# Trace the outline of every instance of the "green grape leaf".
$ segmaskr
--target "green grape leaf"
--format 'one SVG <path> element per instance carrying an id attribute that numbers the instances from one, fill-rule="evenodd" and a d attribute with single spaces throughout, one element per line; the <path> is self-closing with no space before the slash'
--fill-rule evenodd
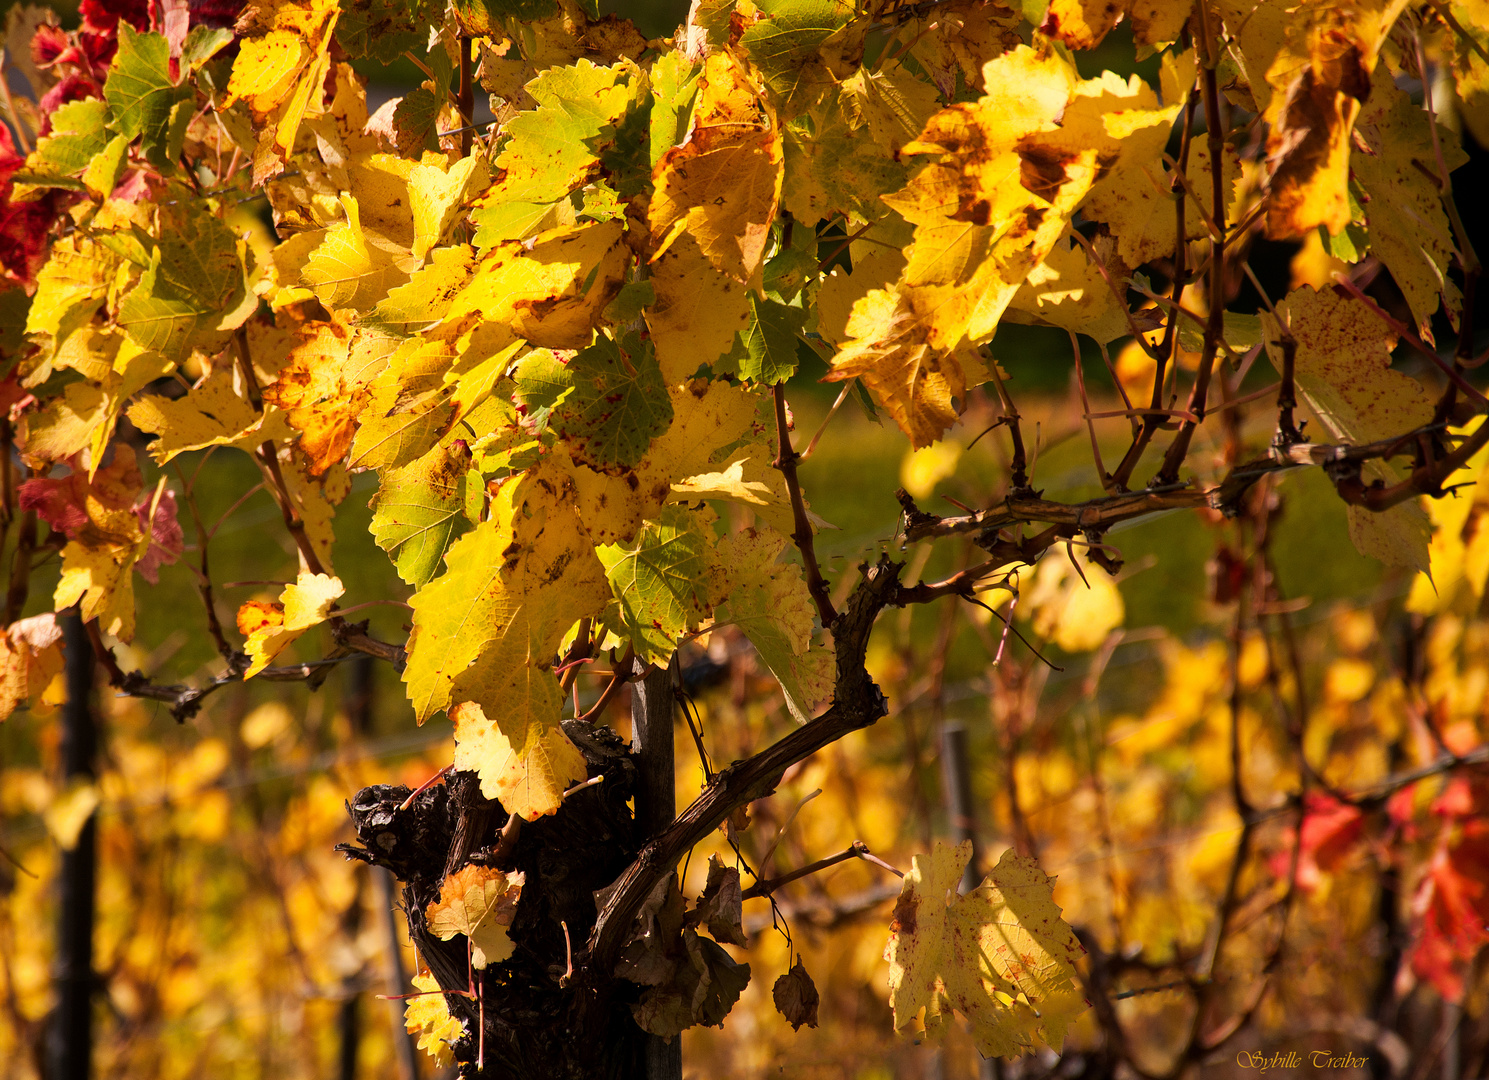
<path id="1" fill-rule="evenodd" d="M 419 0 L 342 0 L 339 18 L 335 30 L 336 39 L 350 59 L 367 57 L 385 65 L 394 62 L 405 52 L 420 44 L 418 17 L 423 14 Z"/>
<path id="2" fill-rule="evenodd" d="M 670 504 L 661 509 L 654 520 L 649 519 L 631 543 L 606 545 L 596 549 L 615 597 L 614 628 L 631 640 L 638 659 L 662 665 L 670 658 L 681 635 L 695 629 L 709 616 L 717 575 L 713 543 L 713 512 Z"/>
<path id="3" fill-rule="evenodd" d="M 580 461 L 600 469 L 618 465 L 633 469 L 644 457 L 653 439 L 670 427 L 673 410 L 662 375 L 649 344 L 632 332 L 618 342 L 602 336 L 590 347 L 579 352 L 565 368 L 574 392 L 556 409 L 552 427 L 570 444 L 571 453 Z"/>
<path id="4" fill-rule="evenodd" d="M 650 72 L 653 102 L 649 116 L 650 148 L 650 164 L 653 170 L 665 152 L 683 141 L 690 127 L 702 67 L 679 52 L 669 52 L 657 60 Z"/>
<path id="5" fill-rule="evenodd" d="M 471 453 L 463 442 L 439 445 L 407 465 L 386 470 L 381 477 L 381 485 L 371 504 L 374 511 L 370 528 L 375 542 L 393 559 L 400 578 L 418 589 L 438 575 L 445 553 L 469 523 L 466 515 L 470 486 L 481 488 L 480 476 L 470 471 Z"/>
<path id="6" fill-rule="evenodd" d="M 573 66 L 548 69 L 525 88 L 539 108 L 515 115 L 504 127 L 509 138 L 493 164 L 499 179 L 482 198 L 471 218 L 477 226 L 474 243 L 481 249 L 508 239 L 520 239 L 536 227 L 552 206 L 590 178 L 600 159 L 600 151 L 614 139 L 616 124 L 634 107 L 647 82 L 636 64 L 626 59 L 611 67 L 600 67 L 583 58 Z"/>
<path id="7" fill-rule="evenodd" d="M 744 354 L 739 360 L 739 373 L 743 378 L 768 385 L 774 385 L 785 382 L 796 373 L 798 338 L 806 319 L 806 311 L 769 300 L 762 300 L 752 292 L 750 299 L 752 314 L 750 325 L 739 334 Z"/>
<path id="8" fill-rule="evenodd" d="M 187 203 L 161 207 L 160 236 L 138 284 L 121 300 L 116 321 L 141 348 L 157 351 L 178 362 L 193 348 L 199 346 L 211 351 L 226 339 L 221 323 L 245 295 L 244 274 L 234 235 L 216 215 L 192 212 Z"/>
<path id="9" fill-rule="evenodd" d="M 852 0 L 760 0 L 755 4 L 763 17 L 745 30 L 739 43 L 763 75 L 767 86 L 782 102 L 786 111 L 792 111 L 814 92 L 832 84 L 832 76 L 819 54 L 820 47 L 834 34 L 846 27 L 855 13 Z"/>
<path id="10" fill-rule="evenodd" d="M 182 48 L 180 62 L 186 72 L 193 74 L 205 65 L 235 38 L 232 29 L 199 24 L 190 28 Z"/>
<path id="11" fill-rule="evenodd" d="M 102 92 L 109 108 L 109 128 L 130 138 L 140 137 L 142 150 L 149 161 L 160 168 L 168 167 L 174 159 L 169 152 L 174 127 L 181 124 L 180 108 L 190 109 L 195 100 L 195 91 L 190 84 L 176 86 L 170 78 L 170 46 L 163 34 L 137 33 L 125 22 L 119 28 L 118 47 Z"/>

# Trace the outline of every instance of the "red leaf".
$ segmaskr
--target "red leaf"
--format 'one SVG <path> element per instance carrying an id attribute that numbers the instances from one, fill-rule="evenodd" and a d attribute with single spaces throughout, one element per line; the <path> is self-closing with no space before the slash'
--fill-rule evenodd
<path id="1" fill-rule="evenodd" d="M 159 566 L 175 564 L 184 547 L 183 533 L 177 518 L 177 508 L 174 492 L 167 490 L 163 492 L 155 512 L 153 522 L 148 521 L 149 509 L 149 499 L 144 500 L 135 508 L 142 530 L 148 528 L 151 536 L 150 543 L 145 553 L 136 563 L 136 567 L 143 578 L 151 584 L 158 584 Z"/>
<path id="2" fill-rule="evenodd" d="M 1411 954 L 1411 967 L 1419 977 L 1429 980 L 1445 999 L 1461 1001 L 1466 973 L 1481 949 L 1489 942 L 1489 778 L 1454 777 L 1434 803 L 1433 810 L 1445 818 L 1438 848 L 1414 896 L 1413 911 L 1419 921 Z"/>
<path id="3" fill-rule="evenodd" d="M 113 462 L 95 474 L 91 483 L 80 460 L 74 459 L 71 474 L 58 478 L 34 478 L 23 483 L 17 492 L 22 510 L 33 511 L 55 531 L 62 533 L 71 541 L 89 522 L 86 501 L 90 496 L 107 509 L 120 510 L 132 508 L 141 487 L 142 481 L 132 448 L 122 445 L 116 450 Z"/>
<path id="4" fill-rule="evenodd" d="M 1358 807 L 1342 802 L 1324 792 L 1310 791 L 1305 798 L 1296 880 L 1299 888 L 1311 892 L 1317 887 L 1321 873 L 1334 872 L 1353 848 L 1363 829 L 1363 813 Z M 1285 873 L 1285 857 L 1277 862 Z"/>

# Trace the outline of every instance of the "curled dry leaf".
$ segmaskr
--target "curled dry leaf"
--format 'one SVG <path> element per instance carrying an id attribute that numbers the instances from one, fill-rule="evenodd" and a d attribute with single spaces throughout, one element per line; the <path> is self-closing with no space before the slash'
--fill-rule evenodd
<path id="1" fill-rule="evenodd" d="M 802 1026 L 814 1027 L 818 1025 L 819 994 L 813 981 L 798 957 L 789 971 L 778 978 L 772 990 L 773 1001 L 778 1012 L 797 1030 Z"/>

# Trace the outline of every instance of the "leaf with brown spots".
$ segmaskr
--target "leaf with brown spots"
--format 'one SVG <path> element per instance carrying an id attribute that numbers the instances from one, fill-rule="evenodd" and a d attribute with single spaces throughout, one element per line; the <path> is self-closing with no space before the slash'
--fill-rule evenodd
<path id="1" fill-rule="evenodd" d="M 748 282 L 760 267 L 772 224 L 780 206 L 782 178 L 782 136 L 769 105 L 757 96 L 744 73 L 725 52 L 709 55 L 700 82 L 700 97 L 687 140 L 664 154 L 654 170 L 655 189 L 648 213 L 654 260 L 662 255 L 684 231 L 691 233 L 712 266 L 740 282 Z"/>
<path id="2" fill-rule="evenodd" d="M 969 840 L 954 848 L 938 842 L 930 856 L 916 856 L 896 905 L 884 957 L 890 962 L 891 1003 L 898 1031 L 920 1018 L 931 1035 L 939 1034 L 953 1008 L 969 1022 L 975 1045 L 984 1056 L 1011 1056 L 1034 1049 L 1037 1039 L 1059 1051 L 1071 1021 L 1088 1006 L 1075 984 L 1075 965 L 1084 952 L 1052 898 L 1053 882 L 1032 859 L 1009 850 L 978 888 L 959 897 L 958 886 L 972 851 Z"/>

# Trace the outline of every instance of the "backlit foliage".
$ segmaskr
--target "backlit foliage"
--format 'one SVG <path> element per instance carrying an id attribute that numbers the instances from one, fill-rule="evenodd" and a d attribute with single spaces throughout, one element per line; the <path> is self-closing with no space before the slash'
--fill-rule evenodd
<path id="1" fill-rule="evenodd" d="M 329 1038 L 330 1000 L 366 990 L 375 953 L 361 873 L 334 853 L 342 798 L 385 777 L 349 754 L 350 710 L 311 740 L 293 737 L 265 683 L 322 682 L 349 656 L 372 656 L 401 678 L 414 721 L 454 737 L 413 781 L 447 766 L 493 805 L 431 900 L 404 904 L 414 938 L 465 939 L 463 979 L 421 975 L 405 1027 L 439 1060 L 506 1076 L 487 995 L 527 977 L 571 1001 L 605 1000 L 661 1038 L 775 1006 L 793 1026 L 849 1025 L 863 984 L 884 1030 L 922 1032 L 991 1055 L 1061 1052 L 1164 1072 L 1288 1031 L 1299 1015 L 1336 1033 L 1417 981 L 1479 1015 L 1489 902 L 1485 721 L 1486 399 L 1472 380 L 1479 261 L 1452 189 L 1470 135 L 1489 132 L 1489 16 L 1471 2 L 1032 1 L 699 0 L 674 37 L 654 39 L 579 0 L 264 0 L 228 22 L 203 5 L 85 2 L 77 31 L 30 7 L 12 14 L 8 49 L 38 98 L 8 104 L 0 236 L 6 593 L 0 703 L 20 752 L 0 795 L 22 829 L 7 876 L 5 999 L 19 1046 L 39 1044 L 47 957 L 24 931 L 56 856 L 98 811 L 105 863 L 100 963 L 121 1034 L 108 1049 L 121 1076 L 212 1072 L 282 1038 L 265 1014 L 291 1010 L 295 1067 L 311 1073 Z M 553 884 L 506 864 L 524 827 L 564 826 L 570 795 L 619 780 L 598 766 L 622 687 L 653 667 L 688 674 L 723 667 L 729 690 L 701 690 L 678 755 L 684 812 L 573 924 L 535 906 Z M 52 708 L 66 700 L 59 614 L 75 610 L 118 701 L 97 779 L 55 783 Z M 1119 526 L 1181 510 L 1211 569 L 1165 578 L 1220 635 L 1186 639 L 1184 619 L 1144 626 Z M 982 701 L 971 784 L 1005 852 L 930 844 L 942 818 L 927 794 L 955 680 Z M 1291 521 L 1342 510 L 1339 539 L 1386 568 L 1376 607 L 1325 609 L 1285 582 Z M 1035 400 L 1014 324 L 1068 334 L 1075 388 L 1057 408 Z M 276 543 L 236 544 L 237 605 L 208 548 L 231 515 L 271 503 Z M 788 1054 L 782 1022 L 747 1047 L 696 1035 L 689 1051 L 754 1075 Z M 403 58 L 423 82 L 371 114 L 362 69 Z M 809 379 L 842 390 L 814 438 L 786 402 Z M 195 726 L 177 755 L 147 735 L 146 701 Z M 194 586 L 203 611 L 150 602 L 167 567 Z M 1296 251 L 1286 288 L 1250 265 L 1267 242 Z M 167 627 L 192 643 L 179 685 L 158 676 Z M 1051 472 L 1067 435 L 1090 447 L 1079 480 Z M 256 793 L 280 751 L 298 761 L 290 790 Z M 1128 29 L 1141 75 L 1098 69 Z M 900 432 L 870 471 L 888 437 L 837 411 L 849 399 Z M 227 896 L 256 911 L 271 940 L 223 916 Z M 186 924 L 235 956 L 231 973 L 212 968 Z M 216 899 L 185 898 L 175 873 L 204 877 Z M 1376 1020 L 1375 1049 L 1390 1058 L 1405 1037 Z M 1330 625 L 1329 646 L 1301 634 L 1302 610 Z M 253 836 L 226 862 L 214 856 L 235 826 Z M 1348 944 L 1389 923 L 1368 962 Z M 880 932 L 835 931 L 869 911 Z M 926 509 L 954 487 L 956 516 Z M 1149 675 L 1117 674 L 1136 649 Z"/>

